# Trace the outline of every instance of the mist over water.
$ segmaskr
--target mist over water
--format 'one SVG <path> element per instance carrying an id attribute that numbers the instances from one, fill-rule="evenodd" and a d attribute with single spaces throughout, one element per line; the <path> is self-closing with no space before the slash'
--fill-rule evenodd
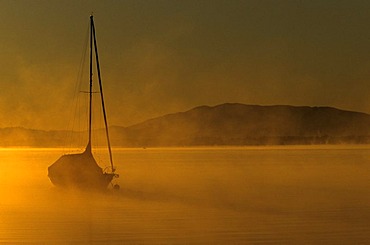
<path id="1" fill-rule="evenodd" d="M 289 243 L 363 243 L 370 240 L 370 182 L 368 176 L 370 168 L 370 147 L 364 146 L 353 147 L 349 146 L 317 147 L 202 148 L 114 149 L 115 160 L 120 177 L 117 182 L 122 188 L 117 192 L 110 190 L 106 193 L 86 193 L 56 189 L 47 178 L 47 167 L 61 155 L 63 151 L 56 149 L 0 149 L 0 178 L 0 243 L 18 243 L 31 242 L 35 243 L 118 244 L 126 243 L 143 244 L 172 244 Z"/>

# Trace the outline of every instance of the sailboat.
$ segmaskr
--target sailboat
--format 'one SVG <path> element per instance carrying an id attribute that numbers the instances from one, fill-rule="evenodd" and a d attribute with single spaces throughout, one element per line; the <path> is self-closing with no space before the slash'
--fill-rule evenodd
<path id="1" fill-rule="evenodd" d="M 75 188 L 87 190 L 102 190 L 107 189 L 110 184 L 116 189 L 120 188 L 117 184 L 113 186 L 112 180 L 119 177 L 114 166 L 109 134 L 107 119 L 104 100 L 101 77 L 98 53 L 95 30 L 94 19 L 92 15 L 90 17 L 90 53 L 89 92 L 87 92 L 89 95 L 88 141 L 84 151 L 80 153 L 68 154 L 62 155 L 58 160 L 48 167 L 48 175 L 52 183 L 57 187 L 70 188 Z M 105 126 L 105 131 L 107 139 L 107 144 L 110 162 L 110 169 L 107 173 L 99 166 L 94 157 L 92 151 L 92 109 L 93 89 L 93 53 L 95 53 L 95 61 L 99 84 L 99 90 L 104 120 Z"/>

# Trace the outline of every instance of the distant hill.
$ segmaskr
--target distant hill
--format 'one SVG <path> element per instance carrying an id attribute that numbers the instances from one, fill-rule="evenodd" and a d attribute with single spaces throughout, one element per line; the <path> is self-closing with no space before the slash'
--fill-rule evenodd
<path id="1" fill-rule="evenodd" d="M 174 113 L 151 119 L 129 127 L 110 127 L 112 146 L 146 147 L 153 146 L 187 146 L 210 145 L 254 145 L 311 144 L 370 143 L 370 115 L 363 113 L 341 110 L 329 107 L 288 106 L 286 105 L 266 106 L 235 104 L 228 103 L 212 107 L 204 106 L 197 107 L 185 112 Z M 68 132 L 32 130 L 20 128 L 8 128 L 0 130 L 1 146 L 17 145 L 34 146 L 59 146 L 65 144 L 65 137 L 62 137 Z M 72 133 L 72 138 L 76 138 L 79 133 Z"/>
<path id="2" fill-rule="evenodd" d="M 312 144 L 335 143 L 368 143 L 370 139 L 370 115 L 363 113 L 340 110 L 329 107 L 311 107 L 305 106 L 301 107 L 280 105 L 272 106 L 266 106 L 235 104 L 222 104 L 214 107 L 200 106 L 185 112 L 175 113 L 152 119 L 125 129 L 121 131 L 128 143 L 136 145 L 160 146 L 169 145 L 251 145 L 274 144 Z"/>

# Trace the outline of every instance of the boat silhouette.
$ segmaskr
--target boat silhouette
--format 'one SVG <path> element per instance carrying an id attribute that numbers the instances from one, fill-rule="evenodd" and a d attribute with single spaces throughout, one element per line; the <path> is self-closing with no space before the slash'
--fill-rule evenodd
<path id="1" fill-rule="evenodd" d="M 88 135 L 88 143 L 83 152 L 79 153 L 62 155 L 58 160 L 48 167 L 48 175 L 52 183 L 57 187 L 70 188 L 75 188 L 87 190 L 105 190 L 110 184 L 116 189 L 120 188 L 117 184 L 113 185 L 112 180 L 119 177 L 114 166 L 109 134 L 102 84 L 98 52 L 95 29 L 94 20 L 92 14 L 90 17 L 90 41 L 89 45 L 90 51 L 89 61 L 90 59 L 89 84 L 89 102 Z M 93 90 L 93 54 L 95 54 L 95 61 L 99 84 L 99 90 L 105 126 L 105 131 L 107 139 L 107 145 L 109 153 L 110 163 L 110 168 L 105 172 L 98 164 L 95 159 L 92 152 L 92 108 Z"/>

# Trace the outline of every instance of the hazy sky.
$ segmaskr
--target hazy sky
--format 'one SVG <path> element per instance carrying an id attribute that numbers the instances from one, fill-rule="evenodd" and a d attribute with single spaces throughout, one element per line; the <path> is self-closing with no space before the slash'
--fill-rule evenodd
<path id="1" fill-rule="evenodd" d="M 0 0 L 0 85 L 0 127 L 18 126 L 43 129 L 64 129 L 73 106 L 70 102 L 73 97 L 88 27 L 89 14 L 94 13 L 105 94 L 110 124 L 125 126 L 168 113 L 187 110 L 198 105 L 214 105 L 227 102 L 268 105 L 277 104 L 328 106 L 370 113 L 370 1 L 312 0 L 301 1 L 277 0 L 223 0 L 144 0 L 66 1 L 46 0 Z"/>

